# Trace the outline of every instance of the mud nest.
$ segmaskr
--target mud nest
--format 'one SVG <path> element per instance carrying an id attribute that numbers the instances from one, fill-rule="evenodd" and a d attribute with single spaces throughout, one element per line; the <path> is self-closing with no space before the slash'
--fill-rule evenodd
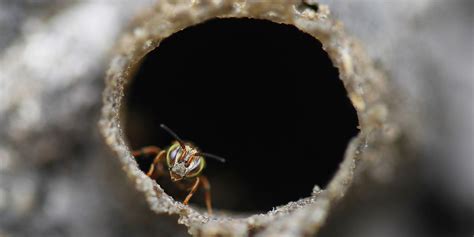
<path id="1" fill-rule="evenodd" d="M 210 235 L 217 234 L 243 236 L 250 234 L 275 236 L 313 234 L 317 232 L 324 222 L 333 205 L 341 200 L 357 175 L 369 173 L 388 177 L 390 165 L 383 166 L 384 172 L 378 172 L 381 153 L 388 165 L 398 155 L 397 142 L 402 133 L 397 118 L 393 98 L 383 74 L 376 70 L 357 42 L 344 32 L 341 24 L 332 18 L 327 7 L 316 3 L 241 1 L 230 2 L 202 1 L 179 3 L 163 1 L 135 22 L 119 43 L 107 75 L 100 126 L 107 143 L 117 155 L 127 175 L 144 195 L 153 212 L 179 215 L 179 223 L 186 225 L 193 235 Z M 195 205 L 183 206 L 181 197 L 171 190 L 171 186 L 148 178 L 143 171 L 150 161 L 137 163 L 130 151 L 145 145 L 156 145 L 164 148 L 172 139 L 157 128 L 160 123 L 166 123 L 187 140 L 197 143 L 202 149 L 228 158 L 229 163 L 225 165 L 210 163 L 206 171 L 213 185 L 213 196 L 218 212 L 210 217 L 201 207 L 203 201 L 196 197 Z"/>

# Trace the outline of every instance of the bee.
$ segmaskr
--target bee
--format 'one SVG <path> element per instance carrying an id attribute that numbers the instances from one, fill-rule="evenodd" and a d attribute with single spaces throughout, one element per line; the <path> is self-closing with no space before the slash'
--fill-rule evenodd
<path id="1" fill-rule="evenodd" d="M 206 165 L 205 157 L 214 159 L 223 163 L 226 162 L 224 158 L 212 154 L 201 152 L 198 147 L 197 147 L 190 142 L 185 142 L 174 132 L 169 128 L 163 124 L 159 126 L 169 133 L 175 140 L 168 148 L 162 149 L 156 146 L 147 146 L 138 150 L 132 151 L 132 155 L 137 159 L 139 157 L 153 155 L 155 157 L 146 174 L 150 178 L 155 179 L 160 176 L 169 176 L 174 183 L 179 184 L 178 187 L 183 187 L 182 180 L 193 180 L 193 184 L 190 188 L 190 191 L 182 203 L 188 205 L 191 198 L 198 188 L 203 187 L 205 192 L 205 201 L 208 213 L 212 215 L 211 195 L 210 191 L 211 187 L 208 179 L 202 173 Z M 165 171 L 164 167 L 168 167 L 168 172 Z"/>

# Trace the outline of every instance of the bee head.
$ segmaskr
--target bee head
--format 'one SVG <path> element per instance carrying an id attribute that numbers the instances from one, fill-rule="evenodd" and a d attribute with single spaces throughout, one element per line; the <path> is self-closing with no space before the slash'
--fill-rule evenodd
<path id="1" fill-rule="evenodd" d="M 199 155 L 198 150 L 194 147 L 190 145 L 186 144 L 183 148 L 177 140 L 172 146 L 168 149 L 166 159 L 172 181 L 178 181 L 185 178 L 189 178 L 198 176 L 201 173 L 205 166 L 205 159 Z"/>
<path id="2" fill-rule="evenodd" d="M 204 168 L 206 163 L 204 157 L 212 158 L 222 162 L 226 162 L 224 158 L 214 155 L 200 152 L 195 146 L 190 143 L 186 143 L 181 140 L 173 131 L 163 124 L 159 126 L 166 131 L 177 140 L 167 149 L 166 159 L 172 181 L 177 181 L 181 180 L 185 178 L 191 178 L 200 175 Z"/>

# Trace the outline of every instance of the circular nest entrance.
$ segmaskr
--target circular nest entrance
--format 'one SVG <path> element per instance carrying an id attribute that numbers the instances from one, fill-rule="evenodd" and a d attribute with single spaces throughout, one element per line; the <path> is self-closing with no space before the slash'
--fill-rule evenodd
<path id="1" fill-rule="evenodd" d="M 388 122 L 390 108 L 385 77 L 376 70 L 357 42 L 345 34 L 340 24 L 331 18 L 326 6 L 288 1 L 204 1 L 178 2 L 161 1 L 150 12 L 141 16 L 134 27 L 122 37 L 107 75 L 103 111 L 100 126 L 107 143 L 116 154 L 129 178 L 143 194 L 154 212 L 180 215 L 179 222 L 187 226 L 190 233 L 197 235 L 224 235 L 245 236 L 255 233 L 264 236 L 313 235 L 324 222 L 332 206 L 342 198 L 351 185 L 356 171 L 362 161 L 373 162 L 398 136 L 396 123 Z M 130 151 L 146 145 L 154 145 L 165 148 L 173 139 L 158 127 L 162 123 L 170 127 L 184 139 L 193 142 L 206 152 L 226 157 L 228 162 L 222 164 L 208 160 L 208 165 L 204 172 L 210 179 L 214 206 L 220 211 L 211 216 L 206 214 L 201 196 L 198 192 L 187 207 L 181 202 L 184 194 L 174 190 L 171 182 L 151 180 L 145 173 L 150 160 L 136 161 Z"/>
<path id="2" fill-rule="evenodd" d="M 125 133 L 133 149 L 154 145 L 164 148 L 171 144 L 172 138 L 158 126 L 163 123 L 175 130 L 183 139 L 191 141 L 204 151 L 214 153 L 227 158 L 227 163 L 221 164 L 209 159 L 204 173 L 211 181 L 214 208 L 242 212 L 266 212 L 273 208 L 311 195 L 314 185 L 325 186 L 333 176 L 342 160 L 349 140 L 357 134 L 357 114 L 348 97 L 338 73 L 319 41 L 294 27 L 263 20 L 233 18 L 211 20 L 199 25 L 187 28 L 163 40 L 159 47 L 147 54 L 140 64 L 127 89 L 124 109 Z M 182 200 L 187 192 L 179 192 L 166 180 L 160 179 L 158 183 L 177 200 Z M 146 173 L 152 159 L 138 159 L 139 164 Z M 198 193 L 191 202 L 204 206 L 203 196 Z"/>

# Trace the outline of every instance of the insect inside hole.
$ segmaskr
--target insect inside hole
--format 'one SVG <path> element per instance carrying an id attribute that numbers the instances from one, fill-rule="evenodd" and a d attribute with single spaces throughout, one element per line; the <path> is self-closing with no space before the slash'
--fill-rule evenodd
<path id="1" fill-rule="evenodd" d="M 206 165 L 206 161 L 204 157 L 211 158 L 224 163 L 225 159 L 215 155 L 201 152 L 196 146 L 189 142 L 185 142 L 179 138 L 177 134 L 163 124 L 159 126 L 169 133 L 175 140 L 172 145 L 165 149 L 162 149 L 156 146 L 147 146 L 132 152 L 132 153 L 135 158 L 143 156 L 152 155 L 155 157 L 146 174 L 151 178 L 155 179 L 159 176 L 169 176 L 172 182 L 178 183 L 184 180 L 190 180 L 194 179 L 193 185 L 190 187 L 190 191 L 183 202 L 183 204 L 188 205 L 189 201 L 198 188 L 203 187 L 205 192 L 205 202 L 209 214 L 212 215 L 211 195 L 210 190 L 210 184 L 206 176 L 202 175 L 202 173 Z M 169 172 L 165 172 L 164 166 L 168 167 Z"/>

